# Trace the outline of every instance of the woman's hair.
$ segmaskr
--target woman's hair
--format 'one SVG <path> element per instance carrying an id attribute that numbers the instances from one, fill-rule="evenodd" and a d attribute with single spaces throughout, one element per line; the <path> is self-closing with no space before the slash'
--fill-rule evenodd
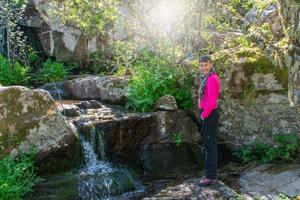
<path id="1" fill-rule="evenodd" d="M 201 56 L 199 59 L 199 62 L 211 62 L 211 57 L 208 55 L 203 55 L 205 56 Z"/>

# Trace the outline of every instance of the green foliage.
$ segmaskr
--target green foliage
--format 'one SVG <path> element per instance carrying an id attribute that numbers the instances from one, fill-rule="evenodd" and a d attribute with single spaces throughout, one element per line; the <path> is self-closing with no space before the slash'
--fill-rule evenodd
<path id="1" fill-rule="evenodd" d="M 118 75 L 125 75 L 130 72 L 132 64 L 132 62 L 137 56 L 138 58 L 136 44 L 132 43 L 133 42 L 121 41 L 114 41 L 113 43 L 109 44 L 109 45 L 105 51 L 97 51 L 91 54 L 91 58 L 92 62 L 89 68 L 88 69 L 84 69 L 85 72 L 89 72 L 97 74 L 104 74 L 109 75 L 113 74 Z"/>
<path id="2" fill-rule="evenodd" d="M 217 31 L 224 32 L 229 31 L 232 27 L 233 26 L 228 23 L 227 23 L 223 17 L 217 16 L 208 15 L 205 17 L 205 21 L 207 25 L 214 25 L 214 26 Z"/>
<path id="3" fill-rule="evenodd" d="M 172 139 L 174 143 L 178 146 L 180 146 L 182 143 L 182 137 L 180 132 L 176 132 L 172 135 Z"/>
<path id="4" fill-rule="evenodd" d="M 235 39 L 236 43 L 240 46 L 246 48 L 250 48 L 251 46 L 250 47 L 250 43 L 247 39 L 246 36 L 242 35 L 243 36 L 240 36 L 236 38 Z"/>
<path id="5" fill-rule="evenodd" d="M 58 62 L 52 61 L 49 58 L 47 61 L 43 63 L 41 68 L 38 71 L 35 77 L 35 79 L 36 81 L 41 83 L 52 82 L 58 81 L 64 79 L 69 72 L 69 69 L 63 65 L 64 64 Z"/>
<path id="6" fill-rule="evenodd" d="M 0 84 L 7 86 L 9 85 L 24 84 L 27 82 L 28 76 L 29 67 L 23 66 L 18 62 L 12 63 L 5 57 L 0 54 Z"/>
<path id="7" fill-rule="evenodd" d="M 179 108 L 185 109 L 193 106 L 190 90 L 191 82 L 192 78 L 192 74 L 188 72 L 184 68 L 174 65 L 165 57 L 156 54 L 150 51 L 144 50 L 142 54 L 140 54 L 139 58 L 135 60 L 133 64 L 132 70 L 133 75 L 129 84 L 127 88 L 127 108 L 130 108 L 136 111 L 146 112 L 147 111 L 152 111 L 155 103 L 158 99 L 164 95 L 168 94 L 174 96 L 178 104 Z"/>
<path id="8" fill-rule="evenodd" d="M 250 162 L 254 162 L 265 163 L 273 161 L 291 161 L 293 157 L 295 157 L 300 151 L 300 144 L 296 134 L 280 134 L 275 136 L 274 135 L 274 140 L 276 143 L 276 145 L 272 147 L 264 143 L 256 142 L 255 141 L 252 145 L 246 146 L 234 153 L 235 156 L 240 159 L 244 162 L 246 163 Z"/>
<path id="9" fill-rule="evenodd" d="M 230 9 L 231 10 L 236 13 L 238 13 L 243 16 L 254 6 L 255 0 L 232 0 L 227 3 L 229 4 L 226 4 Z"/>
<path id="10" fill-rule="evenodd" d="M 255 7 L 261 11 L 262 11 L 269 5 L 273 3 L 275 3 L 278 1 L 276 0 L 263 0 L 265 1 L 259 0 L 253 0 L 254 4 Z"/>
<path id="11" fill-rule="evenodd" d="M 113 26 L 117 19 L 117 0 L 101 0 L 103 1 L 95 0 L 66 0 L 62 1 L 58 0 L 51 0 L 56 3 L 52 11 L 54 16 L 59 16 L 63 23 L 74 26 L 82 30 L 86 35 L 91 36 L 101 33 L 100 34 L 104 35 L 108 33 L 106 32 L 114 27 Z"/>
<path id="12" fill-rule="evenodd" d="M 21 153 L 18 158 L 14 159 L 9 156 L 4 157 L 0 162 L 0 199 L 5 200 L 19 200 L 28 192 L 32 191 L 32 187 L 40 180 L 36 175 L 34 171 L 35 170 L 34 165 L 34 153 L 27 154 Z"/>

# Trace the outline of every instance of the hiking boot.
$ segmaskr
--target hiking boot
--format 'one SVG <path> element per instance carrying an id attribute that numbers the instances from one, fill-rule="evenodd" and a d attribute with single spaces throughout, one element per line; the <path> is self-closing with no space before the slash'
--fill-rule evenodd
<path id="1" fill-rule="evenodd" d="M 203 187 L 211 185 L 217 183 L 217 180 L 215 179 L 210 179 L 205 177 L 201 179 L 199 185 L 199 186 Z"/>

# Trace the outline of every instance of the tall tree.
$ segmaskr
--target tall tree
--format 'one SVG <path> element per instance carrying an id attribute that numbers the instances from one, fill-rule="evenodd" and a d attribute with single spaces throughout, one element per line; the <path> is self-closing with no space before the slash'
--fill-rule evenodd
<path id="1" fill-rule="evenodd" d="M 0 3 L 0 14 L 1 12 L 0 19 L 0 53 L 5 54 L 9 61 L 10 62 L 20 61 L 26 64 L 26 52 L 25 54 L 26 45 L 25 38 L 22 32 L 18 23 L 22 19 L 26 5 L 26 1 L 22 0 L 2 0 Z"/>

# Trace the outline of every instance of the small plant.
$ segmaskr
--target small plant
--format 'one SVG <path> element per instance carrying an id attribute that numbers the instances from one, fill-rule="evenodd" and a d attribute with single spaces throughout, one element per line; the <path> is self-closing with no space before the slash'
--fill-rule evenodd
<path id="1" fill-rule="evenodd" d="M 22 65 L 18 62 L 13 63 L 11 62 L 5 57 L 0 54 L 0 84 L 7 86 L 9 85 L 24 84 L 27 82 L 28 76 L 29 67 L 24 66 Z"/>
<path id="2" fill-rule="evenodd" d="M 9 156 L 4 157 L 0 162 L 0 199 L 5 200 L 9 200 L 13 199 L 15 200 L 19 200 L 28 192 L 32 191 L 32 187 L 40 180 L 36 175 L 34 171 L 35 170 L 34 165 L 34 157 L 35 153 L 26 154 L 21 152 L 18 157 L 14 159 Z"/>
<path id="3" fill-rule="evenodd" d="M 180 146 L 182 144 L 182 140 L 181 133 L 177 132 L 175 132 L 172 136 L 172 138 L 173 142 L 177 145 L 175 146 Z"/>
<path id="4" fill-rule="evenodd" d="M 42 68 L 39 69 L 35 78 L 36 81 L 42 83 L 58 81 L 64 79 L 69 72 L 69 69 L 64 66 L 63 64 L 58 62 L 52 61 L 49 58 L 47 61 L 42 64 Z"/>
<path id="5" fill-rule="evenodd" d="M 255 142 L 252 145 L 246 146 L 234 153 L 235 156 L 240 159 L 245 163 L 252 162 L 267 163 L 273 161 L 291 161 L 293 157 L 294 157 L 299 153 L 300 149 L 300 144 L 298 139 L 296 135 L 294 134 L 281 134 L 279 135 L 273 136 L 276 143 L 276 145 L 272 147 L 268 145 L 263 143 Z"/>

